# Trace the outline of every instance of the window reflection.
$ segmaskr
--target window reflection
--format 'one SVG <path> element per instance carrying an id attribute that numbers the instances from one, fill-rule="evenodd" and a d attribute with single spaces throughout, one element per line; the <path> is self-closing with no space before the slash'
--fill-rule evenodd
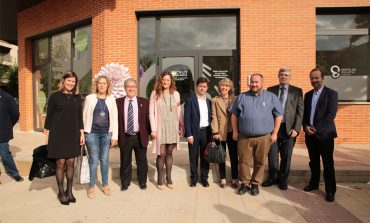
<path id="1" fill-rule="evenodd" d="M 155 61 L 155 17 L 150 17 L 148 18 L 140 18 L 139 25 L 139 55 L 140 59 L 139 66 L 139 94 L 140 96 L 149 98 L 152 90 L 154 86 L 156 74 Z"/>
<path id="2" fill-rule="evenodd" d="M 85 96 L 91 92 L 92 70 L 92 37 L 91 26 L 87 26 L 75 30 L 74 45 L 74 49 L 73 68 L 74 72 L 78 75 L 79 81 L 79 89 L 81 95 Z"/>
<path id="3" fill-rule="evenodd" d="M 218 16 L 213 17 L 209 16 L 205 17 L 200 16 L 198 17 L 162 17 L 160 25 L 160 50 L 203 50 L 236 49 L 236 16 Z"/>
<path id="4" fill-rule="evenodd" d="M 336 29 L 354 29 L 365 28 L 365 29 L 369 27 L 369 20 L 368 15 L 364 14 L 346 14 L 340 15 L 336 14 L 338 15 L 317 15 L 316 18 L 316 28 L 319 29 L 327 29 L 331 30 Z"/>

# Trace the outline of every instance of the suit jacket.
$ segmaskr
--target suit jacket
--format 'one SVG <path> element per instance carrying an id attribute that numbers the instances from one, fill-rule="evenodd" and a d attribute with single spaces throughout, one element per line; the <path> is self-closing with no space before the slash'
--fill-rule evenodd
<path id="1" fill-rule="evenodd" d="M 199 141 L 200 135 L 200 110 L 197 96 L 195 95 L 185 99 L 184 112 L 185 135 L 186 139 L 192 135 L 195 141 Z M 211 101 L 207 97 L 206 100 L 208 108 L 208 115 L 209 123 L 211 123 L 212 114 L 211 111 Z M 210 138 L 211 136 L 211 131 L 209 131 L 207 137 Z"/>
<path id="2" fill-rule="evenodd" d="M 296 87 L 292 85 L 289 85 L 287 98 L 286 101 L 286 105 L 285 114 L 284 114 L 287 133 L 289 136 L 289 132 L 293 129 L 297 132 L 299 133 L 302 125 L 303 115 L 304 110 L 303 99 L 303 93 L 301 88 Z M 278 97 L 280 85 L 276 85 L 268 88 L 266 89 L 269 91 L 277 95 Z"/>
<path id="3" fill-rule="evenodd" d="M 212 129 L 212 133 L 218 133 L 219 136 L 221 141 L 226 141 L 227 135 L 227 130 L 228 122 L 230 122 L 230 118 L 231 114 L 228 110 L 236 99 L 236 96 L 232 95 L 228 97 L 230 100 L 229 107 L 226 107 L 226 105 L 223 100 L 222 97 L 218 96 L 212 99 L 212 124 L 211 122 Z"/>
<path id="4" fill-rule="evenodd" d="M 337 112 L 338 102 L 338 96 L 337 92 L 325 86 L 324 87 L 318 99 L 314 115 L 313 126 L 316 130 L 315 136 L 319 139 L 329 139 L 336 138 L 337 136 L 336 128 L 334 120 Z M 310 122 L 311 104 L 314 91 L 313 89 L 305 94 L 304 101 L 304 110 L 303 127 L 310 126 Z"/>
<path id="5" fill-rule="evenodd" d="M 139 115 L 138 119 L 139 125 L 139 135 L 141 147 L 147 147 L 149 140 L 149 136 L 151 132 L 149 117 L 149 100 L 141 97 L 137 97 L 138 109 L 138 115 Z M 124 148 L 123 147 L 127 140 L 127 136 L 125 134 L 125 124 L 124 126 L 125 121 L 124 104 L 126 96 L 122 98 L 120 98 L 116 99 L 116 101 L 118 112 L 118 124 L 119 128 L 118 133 L 118 144 L 120 148 Z"/>
<path id="6" fill-rule="evenodd" d="M 7 142 L 12 139 L 13 139 L 13 127 L 17 122 L 19 118 L 19 110 L 14 98 L 9 94 L 5 92 L 0 89 L 0 142 Z"/>

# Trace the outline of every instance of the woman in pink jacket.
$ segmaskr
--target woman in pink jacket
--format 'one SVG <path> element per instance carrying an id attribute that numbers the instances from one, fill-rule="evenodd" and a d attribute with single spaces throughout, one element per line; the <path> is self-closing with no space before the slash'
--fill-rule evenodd
<path id="1" fill-rule="evenodd" d="M 152 152 L 157 154 L 156 164 L 158 175 L 157 185 L 158 189 L 163 190 L 164 188 L 163 184 L 164 172 L 163 174 L 164 164 L 166 167 L 166 178 L 167 186 L 173 190 L 174 186 L 171 178 L 171 174 L 173 161 L 172 153 L 173 149 L 178 147 L 177 143 L 179 142 L 180 138 L 183 134 L 183 120 L 181 112 L 180 94 L 176 91 L 175 80 L 170 72 L 162 72 L 157 79 L 155 86 L 150 98 L 150 109 L 149 113 L 152 132 L 151 134 L 152 138 Z"/>

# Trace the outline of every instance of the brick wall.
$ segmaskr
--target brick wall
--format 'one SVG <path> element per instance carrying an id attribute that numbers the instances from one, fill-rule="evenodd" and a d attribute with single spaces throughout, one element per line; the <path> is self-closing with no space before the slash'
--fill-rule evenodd
<path id="1" fill-rule="evenodd" d="M 123 64 L 129 68 L 132 75 L 137 76 L 137 20 L 135 16 L 135 10 L 221 8 L 240 8 L 240 57 L 241 87 L 242 91 L 247 90 L 247 78 L 249 74 L 256 72 L 264 74 L 266 79 L 265 87 L 272 85 L 277 83 L 277 71 L 282 66 L 290 67 L 293 73 L 292 84 L 302 87 L 305 92 L 311 89 L 308 76 L 309 71 L 315 66 L 316 35 L 315 30 L 315 7 L 328 6 L 355 6 L 368 5 L 368 0 L 356 1 L 348 0 L 344 1 L 334 0 L 307 1 L 301 0 L 293 1 L 253 0 L 245 1 L 227 0 L 223 1 L 207 0 L 145 0 L 128 1 L 118 0 L 107 0 L 103 1 L 95 0 L 49 0 L 19 13 L 18 18 L 19 61 L 20 91 L 21 130 L 28 131 L 33 129 L 32 84 L 31 42 L 26 38 L 87 18 L 92 18 L 93 47 L 92 52 L 92 58 L 93 74 L 99 71 L 100 67 L 109 62 L 117 62 Z M 336 120 L 339 137 L 336 142 L 343 143 L 370 143 L 370 128 L 368 124 L 370 120 L 370 104 L 362 105 L 340 105 Z M 298 143 L 304 142 L 300 136 Z"/>

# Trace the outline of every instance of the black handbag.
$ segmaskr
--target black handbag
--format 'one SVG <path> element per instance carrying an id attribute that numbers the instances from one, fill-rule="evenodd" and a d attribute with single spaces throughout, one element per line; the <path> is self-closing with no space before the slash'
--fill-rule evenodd
<path id="1" fill-rule="evenodd" d="M 29 175 L 29 180 L 32 181 L 35 177 L 40 178 L 44 178 L 52 176 L 54 176 L 56 171 L 56 163 L 55 159 L 48 158 L 48 154 L 47 145 L 43 145 L 33 150 L 33 160 Z"/>
<path id="2" fill-rule="evenodd" d="M 224 163 L 226 159 L 226 153 L 221 144 L 220 141 L 216 141 L 212 140 L 211 141 L 208 145 L 204 153 L 205 159 L 210 163 Z"/>

